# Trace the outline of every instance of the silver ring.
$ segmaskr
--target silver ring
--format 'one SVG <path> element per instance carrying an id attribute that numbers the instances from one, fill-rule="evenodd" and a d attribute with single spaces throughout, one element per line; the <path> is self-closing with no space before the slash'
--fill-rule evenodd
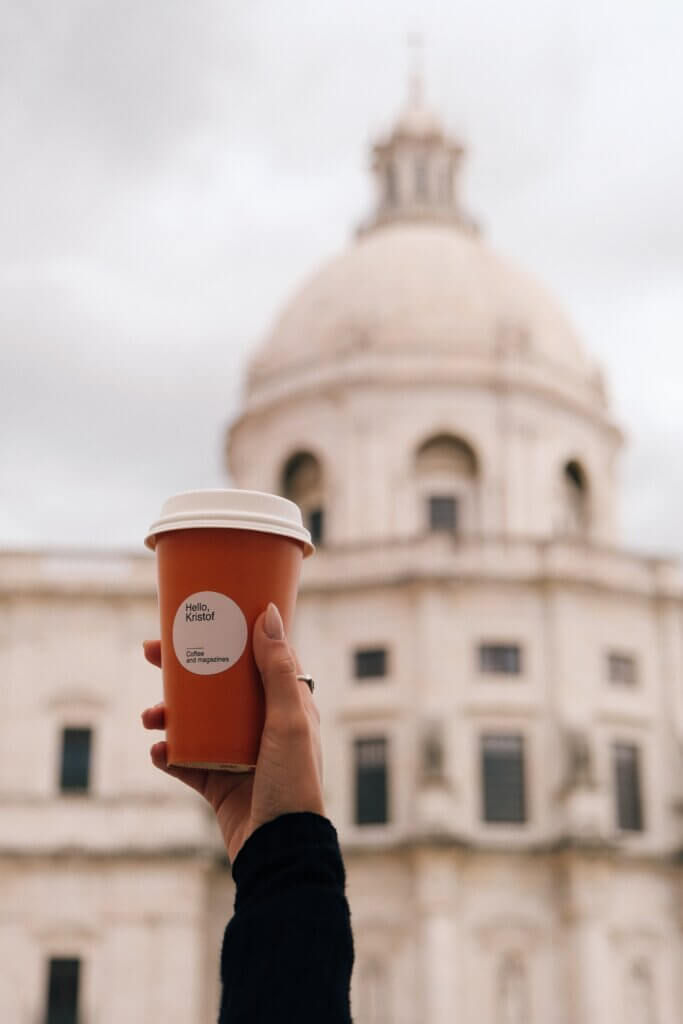
<path id="1" fill-rule="evenodd" d="M 304 674 L 299 674 L 296 676 L 297 680 L 305 682 L 309 688 L 312 695 L 315 685 L 313 678 L 310 675 Z"/>

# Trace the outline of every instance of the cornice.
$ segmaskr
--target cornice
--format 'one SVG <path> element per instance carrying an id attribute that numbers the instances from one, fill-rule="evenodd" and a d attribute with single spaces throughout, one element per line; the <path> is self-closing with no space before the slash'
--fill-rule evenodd
<path id="1" fill-rule="evenodd" d="M 595 543 L 515 537 L 474 535 L 450 538 L 442 535 L 427 535 L 356 542 L 332 547 L 321 547 L 312 561 L 304 566 L 300 589 L 302 594 L 362 590 L 390 585 L 406 587 L 442 583 L 473 585 L 492 583 L 499 585 L 533 585 L 550 589 L 563 586 L 683 603 L 683 591 L 678 564 L 674 559 L 646 557 Z"/>
<path id="2" fill-rule="evenodd" d="M 487 355 L 473 348 L 447 354 L 427 351 L 416 355 L 414 350 L 401 351 L 341 352 L 321 363 L 292 364 L 282 367 L 274 366 L 272 372 L 255 377 L 250 391 L 245 398 L 243 412 L 232 425 L 228 433 L 235 433 L 251 420 L 305 399 L 317 399 L 352 388 L 373 386 L 380 391 L 405 390 L 407 384 L 414 390 L 443 389 L 444 385 L 465 389 L 488 390 L 492 392 L 533 396 L 582 418 L 611 435 L 615 443 L 622 444 L 625 435 L 610 417 L 603 396 L 591 383 L 563 368 L 536 358 L 517 361 L 502 355 Z"/>

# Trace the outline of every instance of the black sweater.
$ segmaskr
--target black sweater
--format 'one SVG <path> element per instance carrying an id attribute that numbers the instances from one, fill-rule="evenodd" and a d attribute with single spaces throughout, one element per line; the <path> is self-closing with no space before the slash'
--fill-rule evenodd
<path id="1" fill-rule="evenodd" d="M 236 890 L 234 915 L 226 927 L 221 957 L 222 997 L 219 1024 L 308 1024 L 350 1024 L 349 988 L 353 959 L 353 947 L 349 909 L 344 893 L 345 875 L 336 832 L 329 820 L 312 813 L 286 814 L 260 827 L 247 840 L 232 864 Z"/>

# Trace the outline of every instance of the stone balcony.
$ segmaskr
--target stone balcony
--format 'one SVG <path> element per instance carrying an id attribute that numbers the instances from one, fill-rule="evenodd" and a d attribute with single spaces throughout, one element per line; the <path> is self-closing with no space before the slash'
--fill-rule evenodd
<path id="1" fill-rule="evenodd" d="M 533 539 L 475 536 L 455 537 L 445 534 L 427 534 L 418 537 L 321 548 L 304 565 L 301 588 L 305 591 L 343 589 L 350 587 L 390 585 L 426 580 L 493 581 L 523 583 L 564 583 L 589 585 L 602 590 L 612 590 L 681 600 L 683 592 L 678 564 L 674 559 L 648 557 L 622 550 L 566 540 L 540 541 Z"/>
<path id="2" fill-rule="evenodd" d="M 152 554 L 55 548 L 43 551 L 0 551 L 0 596 L 44 594 L 62 594 L 128 596 L 154 596 L 156 592 L 155 562 Z"/>
<path id="3" fill-rule="evenodd" d="M 8 825 L 0 842 L 0 858 L 9 856 L 62 858 L 75 856 L 147 858 L 151 857 L 216 856 L 222 854 L 222 846 L 215 821 L 207 805 L 198 797 L 181 794 L 168 797 L 127 794 L 115 797 L 63 795 L 51 797 L 11 796 L 5 795 L 0 798 L 0 815 Z"/>
<path id="4" fill-rule="evenodd" d="M 597 589 L 620 591 L 683 600 L 683 587 L 678 563 L 672 558 L 644 556 L 629 551 L 570 540 L 539 541 L 533 538 L 473 535 L 461 537 L 435 533 L 411 537 L 320 547 L 315 556 L 304 563 L 301 588 L 307 592 L 412 582 L 422 580 L 482 580 L 536 583 L 573 583 L 593 586 Z M 40 552 L 0 552 L 0 594 L 47 593 L 109 594 L 113 596 L 154 596 L 156 584 L 154 558 L 149 554 L 57 550 Z"/>

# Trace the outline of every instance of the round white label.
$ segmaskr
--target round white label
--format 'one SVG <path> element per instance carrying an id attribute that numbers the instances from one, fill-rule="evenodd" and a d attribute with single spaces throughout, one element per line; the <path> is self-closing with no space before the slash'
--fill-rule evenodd
<path id="1" fill-rule="evenodd" d="M 243 654 L 248 639 L 248 628 L 244 614 L 237 604 L 224 594 L 212 591 L 202 591 L 190 595 L 180 605 L 176 613 L 173 626 L 173 644 L 176 655 L 181 664 L 191 672 L 202 675 L 216 674 L 232 667 Z"/>

